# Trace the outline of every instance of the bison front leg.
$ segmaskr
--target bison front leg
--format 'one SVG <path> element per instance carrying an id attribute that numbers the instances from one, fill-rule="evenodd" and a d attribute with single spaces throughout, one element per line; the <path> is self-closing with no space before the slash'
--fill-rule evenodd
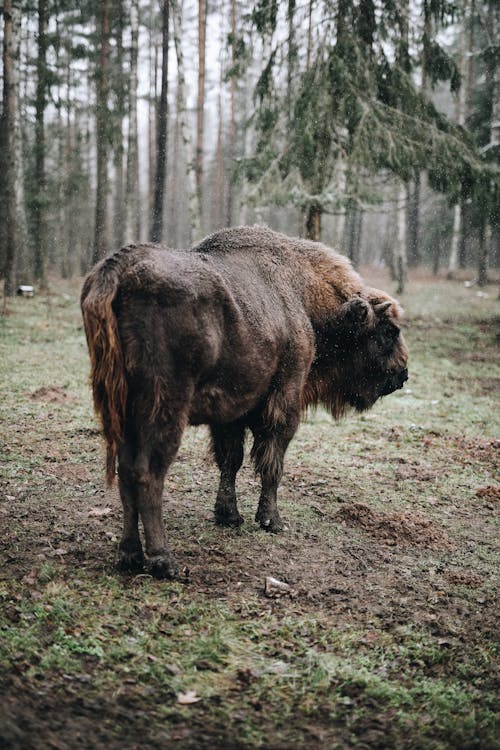
<path id="1" fill-rule="evenodd" d="M 244 425 L 237 423 L 226 425 L 211 425 L 211 430 L 213 451 L 220 471 L 220 481 L 214 511 L 216 523 L 223 526 L 234 527 L 240 526 L 244 520 L 243 516 L 238 512 L 235 486 L 236 476 L 243 460 Z"/>
<path id="2" fill-rule="evenodd" d="M 256 471 L 260 474 L 262 485 L 259 503 L 255 519 L 265 531 L 277 533 L 285 529 L 285 525 L 280 516 L 277 504 L 277 490 L 282 477 L 285 452 L 298 426 L 299 418 L 298 413 L 288 414 L 288 419 L 285 424 L 277 425 L 274 429 L 264 428 L 254 430 L 254 445 L 252 449 L 252 456 L 255 463 Z"/>

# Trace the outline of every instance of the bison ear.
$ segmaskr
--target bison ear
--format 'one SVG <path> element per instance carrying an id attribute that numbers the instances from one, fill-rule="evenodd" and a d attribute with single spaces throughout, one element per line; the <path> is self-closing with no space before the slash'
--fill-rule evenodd
<path id="1" fill-rule="evenodd" d="M 381 317 L 386 314 L 389 309 L 393 304 L 391 300 L 387 300 L 387 301 L 376 303 L 372 306 L 375 312 L 378 317 Z"/>
<path id="2" fill-rule="evenodd" d="M 353 297 L 343 304 L 342 309 L 344 319 L 350 323 L 358 325 L 363 325 L 368 323 L 371 316 L 371 306 L 369 302 L 359 297 Z"/>

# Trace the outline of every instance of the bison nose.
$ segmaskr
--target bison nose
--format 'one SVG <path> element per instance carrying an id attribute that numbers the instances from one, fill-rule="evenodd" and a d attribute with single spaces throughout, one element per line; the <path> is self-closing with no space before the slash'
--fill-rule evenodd
<path id="1" fill-rule="evenodd" d="M 401 388 L 405 385 L 404 384 L 408 379 L 408 371 L 406 368 L 400 372 L 396 377 L 398 382 L 397 388 Z"/>

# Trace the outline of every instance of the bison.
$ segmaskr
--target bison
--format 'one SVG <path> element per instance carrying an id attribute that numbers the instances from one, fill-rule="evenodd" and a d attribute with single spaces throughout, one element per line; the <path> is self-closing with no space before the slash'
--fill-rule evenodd
<path id="1" fill-rule="evenodd" d="M 162 492 L 165 475 L 177 452 L 186 426 L 208 424 L 211 434 L 213 450 L 221 475 L 215 503 L 215 519 L 219 525 L 237 527 L 244 521 L 238 510 L 234 480 L 243 460 L 245 431 L 253 433 L 252 458 L 262 486 L 255 520 L 267 531 L 278 532 L 284 528 L 277 506 L 277 488 L 282 476 L 285 452 L 307 407 L 322 404 L 338 419 L 350 406 L 359 412 L 370 408 L 378 398 L 401 388 L 407 379 L 408 352 L 399 328 L 400 310 L 397 302 L 382 291 L 367 287 L 346 258 L 320 243 L 294 238 L 260 227 L 241 227 L 217 231 L 186 252 L 147 244 L 128 245 L 100 261 L 88 274 L 83 285 L 81 304 L 91 363 L 91 378 L 95 408 L 101 418 L 107 447 L 107 481 L 111 483 L 117 469 L 124 521 L 118 561 L 123 569 L 138 570 L 145 566 L 158 578 L 174 578 L 178 569 L 169 549 L 162 517 Z M 144 528 L 147 561 L 144 556 L 138 525 L 139 516 Z"/>

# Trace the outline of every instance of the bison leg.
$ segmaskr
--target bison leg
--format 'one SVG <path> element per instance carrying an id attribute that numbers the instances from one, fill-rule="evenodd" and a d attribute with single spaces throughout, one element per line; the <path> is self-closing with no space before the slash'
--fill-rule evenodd
<path id="1" fill-rule="evenodd" d="M 237 527 L 243 523 L 244 517 L 238 512 L 235 487 L 236 476 L 243 460 L 244 426 L 238 423 L 224 425 L 211 425 L 212 444 L 215 457 L 221 473 L 219 487 L 214 510 L 216 523 L 222 526 Z"/>
<path id="2" fill-rule="evenodd" d="M 280 516 L 277 505 L 277 491 L 283 472 L 284 456 L 289 443 L 295 433 L 299 423 L 299 414 L 298 413 L 287 414 L 288 418 L 285 424 L 278 425 L 273 429 L 268 428 L 254 429 L 254 435 L 255 441 L 252 450 L 252 456 L 255 463 L 256 471 L 260 474 L 262 485 L 260 498 L 255 520 L 260 523 L 261 528 L 267 531 L 277 533 L 284 530 L 285 526 Z"/>
<path id="3" fill-rule="evenodd" d="M 135 484 L 131 477 L 130 467 L 132 463 L 130 447 L 126 445 L 121 448 L 119 463 L 119 488 L 123 509 L 123 530 L 119 548 L 118 564 L 121 569 L 129 571 L 139 571 L 143 569 L 144 563 L 144 556 L 139 533 L 138 522 L 139 515 L 137 504 L 137 493 Z"/>
<path id="4" fill-rule="evenodd" d="M 162 443 L 145 444 L 135 451 L 129 446 L 125 446 L 120 453 L 119 470 L 120 491 L 124 512 L 124 523 L 123 534 L 119 549 L 121 568 L 136 569 L 144 562 L 138 529 L 138 517 L 140 516 L 144 530 L 147 558 L 147 566 L 152 575 L 158 578 L 172 578 L 176 576 L 178 569 L 169 549 L 162 517 L 162 493 L 165 474 L 179 447 L 182 430 L 174 429 L 166 436 L 162 435 Z"/>

